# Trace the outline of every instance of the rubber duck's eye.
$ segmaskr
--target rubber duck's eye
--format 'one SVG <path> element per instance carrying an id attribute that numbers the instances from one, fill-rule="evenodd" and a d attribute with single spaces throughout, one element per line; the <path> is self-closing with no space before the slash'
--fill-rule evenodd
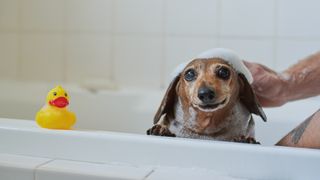
<path id="1" fill-rule="evenodd" d="M 187 70 L 184 76 L 185 80 L 187 81 L 191 81 L 195 80 L 197 75 L 194 69 L 190 69 L 188 70 Z"/>
<path id="2" fill-rule="evenodd" d="M 216 75 L 220 78 L 224 80 L 225 80 L 229 79 L 230 75 L 230 70 L 228 68 L 221 66 L 222 67 L 218 67 L 216 70 Z"/>
<path id="3" fill-rule="evenodd" d="M 53 95 L 56 96 L 57 94 L 57 92 L 53 92 Z"/>
<path id="4" fill-rule="evenodd" d="M 66 98 L 68 95 L 67 93 L 64 94 Z"/>

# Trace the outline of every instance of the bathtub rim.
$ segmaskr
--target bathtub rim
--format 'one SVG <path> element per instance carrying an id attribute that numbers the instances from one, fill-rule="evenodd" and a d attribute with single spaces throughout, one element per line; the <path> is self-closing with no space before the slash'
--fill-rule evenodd
<path id="1" fill-rule="evenodd" d="M 219 172 L 238 177 L 260 178 L 258 177 L 279 178 L 306 177 L 307 174 L 311 179 L 320 175 L 316 169 L 320 164 L 320 151 L 311 149 L 254 145 L 214 141 L 164 137 L 157 137 L 135 134 L 105 131 L 79 130 L 66 131 L 64 130 L 51 130 L 39 128 L 33 121 L 26 121 L 7 119 L 0 119 L 0 144 L 6 144 L 0 148 L 0 153 L 6 153 L 54 159 L 62 159 L 91 162 L 100 163 L 122 163 L 140 166 L 166 166 L 173 167 L 214 169 Z M 246 169 L 249 167 L 256 169 L 255 173 Z M 62 145 L 61 148 L 53 149 L 56 144 Z M 290 172 L 291 174 L 282 175 L 284 171 Z M 73 152 L 82 149 L 87 152 Z M 291 169 L 299 169 L 300 171 L 294 171 Z M 10 141 L 10 139 L 16 139 L 16 141 Z M 187 159 L 184 157 L 195 157 Z"/>

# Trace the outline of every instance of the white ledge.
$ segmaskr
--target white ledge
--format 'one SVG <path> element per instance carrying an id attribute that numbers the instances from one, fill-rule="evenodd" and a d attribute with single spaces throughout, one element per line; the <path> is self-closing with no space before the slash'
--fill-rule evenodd
<path id="1" fill-rule="evenodd" d="M 6 153 L 53 159 L 60 159 L 76 161 L 82 161 L 98 163 L 119 163 L 140 166 L 165 167 L 194 168 L 201 168 L 211 170 L 236 177 L 252 178 L 250 179 L 265 177 L 269 179 L 314 179 L 320 176 L 318 169 L 320 162 L 320 150 L 305 149 L 265 146 L 213 141 L 176 138 L 157 137 L 142 135 L 102 131 L 64 130 L 51 130 L 39 128 L 33 121 L 28 121 L 5 119 L 0 119 L 0 153 Z"/>

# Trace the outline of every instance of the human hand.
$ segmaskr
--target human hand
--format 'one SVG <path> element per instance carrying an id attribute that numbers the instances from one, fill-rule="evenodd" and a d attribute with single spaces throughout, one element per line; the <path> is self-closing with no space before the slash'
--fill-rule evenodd
<path id="1" fill-rule="evenodd" d="M 263 107 L 273 107 L 280 106 L 284 104 L 288 101 L 286 97 L 288 92 L 287 89 L 287 84 L 284 78 L 276 72 L 265 66 L 260 64 L 248 62 L 244 61 L 245 64 L 248 68 L 252 74 L 254 80 L 252 84 L 252 86 L 258 99 L 258 100 Z"/>

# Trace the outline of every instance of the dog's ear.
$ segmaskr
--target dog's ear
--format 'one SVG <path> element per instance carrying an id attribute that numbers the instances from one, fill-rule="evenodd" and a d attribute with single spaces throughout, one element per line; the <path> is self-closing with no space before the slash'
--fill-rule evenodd
<path id="1" fill-rule="evenodd" d="M 155 124 L 159 121 L 163 114 L 166 114 L 171 116 L 174 117 L 174 107 L 176 100 L 177 95 L 176 91 L 176 87 L 179 81 L 180 77 L 181 76 L 176 76 L 171 82 L 163 98 L 160 106 L 157 111 L 157 112 L 154 117 L 154 124 Z"/>
<path id="2" fill-rule="evenodd" d="M 239 97 L 240 97 L 240 101 L 244 104 L 251 114 L 252 113 L 253 113 L 260 116 L 265 122 L 267 119 L 265 114 L 261 107 L 253 90 L 250 84 L 246 78 L 242 73 L 240 73 L 238 74 L 239 80 L 242 84 L 241 85 Z"/>

